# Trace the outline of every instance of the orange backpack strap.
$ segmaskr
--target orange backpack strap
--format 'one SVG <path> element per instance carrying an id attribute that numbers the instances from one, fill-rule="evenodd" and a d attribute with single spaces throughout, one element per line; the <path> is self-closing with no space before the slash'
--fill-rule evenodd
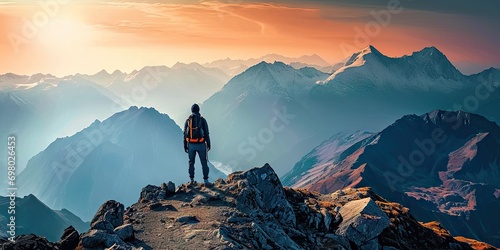
<path id="1" fill-rule="evenodd" d="M 189 121 L 188 119 L 189 127 L 189 138 L 186 138 L 187 143 L 188 142 L 195 143 L 201 143 L 205 141 L 205 139 L 203 138 L 193 138 L 192 132 L 193 130 L 193 116 L 190 116 Z M 200 116 L 200 124 L 199 123 L 197 128 L 194 129 L 199 129 L 201 125 L 202 122 L 201 119 L 204 117 Z"/>
<path id="2" fill-rule="evenodd" d="M 192 140 L 193 136 L 192 138 L 192 126 L 193 118 L 191 115 L 189 122 L 190 135 L 189 139 Z"/>

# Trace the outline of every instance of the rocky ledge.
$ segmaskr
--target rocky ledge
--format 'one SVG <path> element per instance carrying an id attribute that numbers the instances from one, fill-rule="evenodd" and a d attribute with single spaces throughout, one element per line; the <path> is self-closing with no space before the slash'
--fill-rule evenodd
<path id="1" fill-rule="evenodd" d="M 37 236 L 20 236 L 16 244 L 5 243 L 1 249 L 31 249 L 22 246 L 23 242 L 42 249 L 234 249 L 445 249 L 495 249 L 490 245 L 461 237 L 452 237 L 448 231 L 435 222 L 421 223 L 415 220 L 408 209 L 399 204 L 388 201 L 373 192 L 369 188 L 347 189 L 324 195 L 317 193 L 283 187 L 278 177 L 267 163 L 264 167 L 231 174 L 226 180 L 219 179 L 212 185 L 207 186 L 200 184 L 190 185 L 184 184 L 177 187 L 172 183 L 155 186 L 150 185 L 144 188 L 137 203 L 126 209 L 119 202 L 109 201 L 102 205 L 92 220 L 90 230 L 80 235 L 72 228 L 66 230 L 60 242 L 51 243 Z"/>

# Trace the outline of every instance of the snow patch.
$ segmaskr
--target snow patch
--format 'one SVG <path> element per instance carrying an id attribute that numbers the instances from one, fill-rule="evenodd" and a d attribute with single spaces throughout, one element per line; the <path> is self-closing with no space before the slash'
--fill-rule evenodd
<path id="1" fill-rule="evenodd" d="M 234 172 L 231 166 L 230 165 L 226 165 L 221 162 L 214 161 L 210 161 L 214 166 L 217 169 L 227 175 L 228 175 Z"/>

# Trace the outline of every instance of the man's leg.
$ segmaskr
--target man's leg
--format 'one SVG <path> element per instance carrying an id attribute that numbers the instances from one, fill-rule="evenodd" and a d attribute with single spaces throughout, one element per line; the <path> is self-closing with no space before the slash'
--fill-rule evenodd
<path id="1" fill-rule="evenodd" d="M 194 167 L 195 163 L 196 151 L 196 147 L 194 147 L 194 145 L 190 143 L 188 146 L 189 167 L 189 169 L 188 170 L 190 178 L 193 179 L 195 175 L 195 169 Z"/>
<path id="2" fill-rule="evenodd" d="M 200 158 L 201 166 L 202 164 L 203 176 L 204 180 L 207 180 L 209 177 L 209 169 L 207 161 L 208 161 L 207 147 L 205 143 L 201 143 L 203 144 L 199 144 L 199 149 L 198 153 Z"/>

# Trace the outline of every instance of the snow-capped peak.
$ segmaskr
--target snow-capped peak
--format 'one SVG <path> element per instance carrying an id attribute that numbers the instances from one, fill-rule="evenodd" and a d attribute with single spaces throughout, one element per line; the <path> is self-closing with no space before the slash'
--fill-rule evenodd
<path id="1" fill-rule="evenodd" d="M 428 47 L 421 50 L 410 55 L 397 58 L 388 57 L 379 52 L 374 46 L 369 46 L 352 55 L 346 62 L 343 67 L 339 69 L 321 84 L 337 85 L 343 89 L 357 89 L 359 84 L 364 84 L 377 85 L 380 89 L 395 88 L 400 90 L 410 88 L 423 90 L 438 89 L 444 92 L 449 92 L 459 87 L 460 83 L 458 82 L 463 76 L 451 63 L 441 51 L 434 47 Z M 438 80 L 441 84 L 433 84 Z M 405 86 L 401 83 L 407 83 Z"/>
<path id="2" fill-rule="evenodd" d="M 242 89 L 247 90 L 244 92 L 256 95 L 263 93 L 271 93 L 277 95 L 292 97 L 300 95 L 304 93 L 309 89 L 314 86 L 317 81 L 321 81 L 327 78 L 328 74 L 319 71 L 311 68 L 296 69 L 289 65 L 279 61 L 271 63 L 263 61 L 246 70 L 246 71 L 238 75 L 226 84 L 223 90 L 228 92 L 241 93 Z"/>
<path id="3" fill-rule="evenodd" d="M 436 47 L 432 46 L 431 47 L 427 47 L 419 51 L 412 53 L 410 57 L 422 62 L 430 62 L 437 63 L 439 64 L 444 63 L 448 66 L 450 65 L 454 68 L 449 61 L 445 55 L 439 50 Z"/>
<path id="4" fill-rule="evenodd" d="M 382 55 L 380 51 L 375 48 L 374 46 L 370 45 L 368 46 L 361 51 L 361 53 L 366 54 L 372 53 L 380 55 Z"/>
<path id="5" fill-rule="evenodd" d="M 414 52 L 411 56 L 406 56 L 402 57 L 403 60 L 407 60 L 413 65 L 425 71 L 427 75 L 433 78 L 437 78 L 442 77 L 446 79 L 461 79 L 462 75 L 443 53 L 435 47 L 431 46 L 432 47 L 427 47 L 418 52 Z"/>
<path id="6" fill-rule="evenodd" d="M 356 53 L 352 55 L 350 59 L 345 63 L 345 66 L 349 66 L 351 65 L 355 66 L 359 66 L 363 64 L 367 59 L 367 56 L 373 56 L 377 57 L 379 56 L 383 56 L 383 54 L 379 52 L 376 48 L 370 45 L 359 52 Z"/>

